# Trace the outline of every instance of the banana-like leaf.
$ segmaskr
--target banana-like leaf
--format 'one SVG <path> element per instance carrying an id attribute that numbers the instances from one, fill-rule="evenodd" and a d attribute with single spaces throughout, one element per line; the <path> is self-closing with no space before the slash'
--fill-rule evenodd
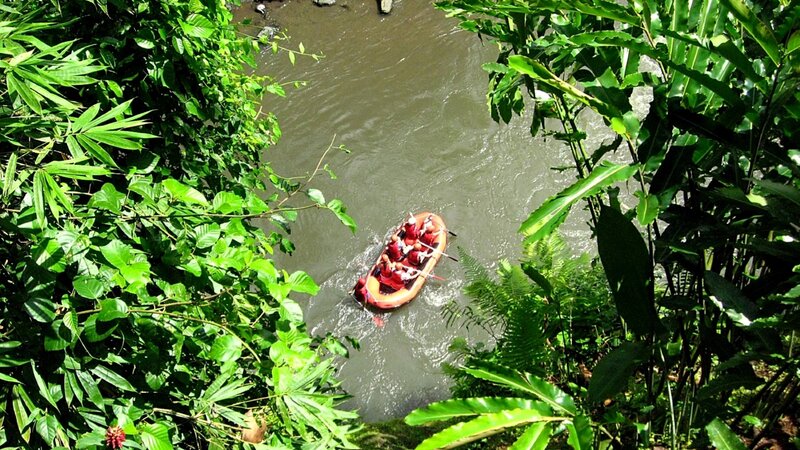
<path id="1" fill-rule="evenodd" d="M 588 390 L 589 402 L 600 402 L 615 395 L 626 387 L 637 365 L 646 359 L 649 348 L 643 342 L 623 342 L 620 346 L 610 352 L 595 366 Z"/>
<path id="2" fill-rule="evenodd" d="M 530 244 L 553 232 L 565 219 L 572 205 L 578 201 L 597 194 L 614 183 L 625 180 L 632 176 L 637 170 L 636 166 L 615 164 L 604 162 L 599 165 L 585 178 L 580 180 L 546 201 L 523 222 L 518 231 L 526 236 L 525 243 Z"/>
<path id="3" fill-rule="evenodd" d="M 555 409 L 571 415 L 577 415 L 577 409 L 573 399 L 559 388 L 529 373 L 519 372 L 504 366 L 484 362 L 470 361 L 471 367 L 467 367 L 463 370 L 473 376 L 518 390 L 532 394 Z"/>
<path id="4" fill-rule="evenodd" d="M 531 399 L 521 398 L 486 397 L 478 398 L 454 399 L 432 403 L 423 408 L 412 411 L 405 419 L 406 424 L 414 426 L 435 421 L 447 420 L 458 417 L 494 413 L 516 409 L 531 409 L 536 410 L 542 415 L 548 415 L 552 414 L 547 406 Z"/>
<path id="5" fill-rule="evenodd" d="M 654 287 L 652 283 L 653 269 L 647 247 L 639 232 L 631 222 L 615 209 L 604 207 L 601 212 L 596 229 L 598 250 L 615 302 L 618 312 L 635 334 L 643 336 L 663 329 L 656 311 L 654 301 Z"/>
<path id="6" fill-rule="evenodd" d="M 730 429 L 726 424 L 716 417 L 713 421 L 706 426 L 706 430 L 714 447 L 720 450 L 745 450 L 746 446 L 742 442 Z"/>
<path id="7" fill-rule="evenodd" d="M 426 450 L 449 449 L 504 431 L 505 429 L 535 422 L 558 420 L 559 419 L 540 415 L 538 411 L 526 409 L 516 409 L 508 411 L 484 415 L 470 421 L 457 424 L 446 429 L 428 438 L 417 446 L 415 450 Z"/>

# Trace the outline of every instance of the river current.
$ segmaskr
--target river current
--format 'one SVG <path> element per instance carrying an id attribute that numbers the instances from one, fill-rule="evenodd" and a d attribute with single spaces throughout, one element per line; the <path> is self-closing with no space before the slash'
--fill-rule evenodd
<path id="1" fill-rule="evenodd" d="M 356 338 L 362 347 L 337 363 L 344 390 L 354 396 L 343 406 L 357 410 L 369 422 L 404 416 L 412 409 L 449 396 L 449 381 L 440 366 L 453 359 L 447 349 L 453 338 L 486 339 L 478 331 L 446 327 L 441 307 L 452 299 L 464 304 L 464 269 L 457 263 L 442 257 L 434 273 L 446 281 L 429 280 L 413 303 L 381 316 L 385 326 L 377 328 L 370 312 L 364 310 L 347 294 L 357 278 L 372 264 L 390 230 L 410 212 L 429 211 L 438 213 L 458 236 L 450 240 L 447 252 L 456 257 L 460 247 L 491 269 L 503 258 L 515 261 L 521 253 L 521 237 L 515 231 L 533 209 L 572 181 L 572 172 L 559 173 L 550 169 L 568 162 L 568 150 L 555 140 L 530 137 L 527 119 L 516 119 L 508 126 L 492 122 L 486 104 L 487 75 L 480 64 L 495 61 L 496 48 L 457 28 L 457 21 L 423 1 L 399 0 L 390 15 L 378 15 L 376 1 L 337 0 L 338 4 L 320 9 L 309 0 L 291 0 L 269 3 L 266 20 L 246 4 L 236 14 L 238 19 L 253 18 L 253 30 L 274 20 L 292 39 L 280 45 L 295 49 L 301 41 L 306 51 L 325 55 L 318 61 L 300 55 L 293 66 L 285 53 L 262 52 L 259 70 L 287 84 L 287 97 L 268 96 L 263 109 L 276 112 L 284 135 L 265 156 L 282 176 L 301 176 L 310 173 L 332 140 L 350 150 L 350 154 L 333 149 L 325 161 L 339 178 L 333 181 L 326 173 L 317 174 L 312 184 L 329 198 L 341 198 L 359 227 L 355 236 L 328 211 L 302 212 L 291 238 L 298 248 L 292 256 L 275 256 L 287 271 L 306 270 L 322 288 L 312 299 L 300 299 L 310 331 L 317 335 L 333 334 Z M 563 230 L 576 250 L 583 250 L 588 237 L 580 220 L 572 217 Z M 291 81 L 306 81 L 302 89 L 291 88 Z"/>

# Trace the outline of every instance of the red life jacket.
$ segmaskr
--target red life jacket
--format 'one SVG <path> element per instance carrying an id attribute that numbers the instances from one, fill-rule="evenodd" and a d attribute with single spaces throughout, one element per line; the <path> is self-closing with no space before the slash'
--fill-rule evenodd
<path id="1" fill-rule="evenodd" d="M 417 250 L 412 250 L 408 256 L 408 261 L 412 264 L 416 266 L 420 266 L 425 258 L 428 256 L 424 252 Z"/>
<path id="2" fill-rule="evenodd" d="M 404 242 L 409 243 L 417 240 L 419 236 L 419 229 L 416 223 L 410 224 L 407 221 L 404 225 Z"/>
<path id="3" fill-rule="evenodd" d="M 382 273 L 379 279 L 381 284 L 386 286 L 395 290 L 400 290 L 405 288 L 405 283 L 402 279 L 399 271 L 393 271 L 389 277 L 385 277 Z"/>
<path id="4" fill-rule="evenodd" d="M 389 257 L 391 261 L 399 261 L 402 259 L 403 255 L 400 245 L 399 241 L 395 241 L 390 243 L 387 248 L 387 252 Z"/>
<path id="5" fill-rule="evenodd" d="M 434 232 L 425 232 L 419 238 L 422 243 L 431 247 L 435 247 L 438 235 Z"/>

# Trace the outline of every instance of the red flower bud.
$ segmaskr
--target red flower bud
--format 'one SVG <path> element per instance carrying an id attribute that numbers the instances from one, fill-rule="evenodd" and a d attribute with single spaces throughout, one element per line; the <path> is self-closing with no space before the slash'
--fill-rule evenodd
<path id="1" fill-rule="evenodd" d="M 118 426 L 112 426 L 107 429 L 105 439 L 108 446 L 113 449 L 121 449 L 122 445 L 126 438 L 125 432 Z"/>

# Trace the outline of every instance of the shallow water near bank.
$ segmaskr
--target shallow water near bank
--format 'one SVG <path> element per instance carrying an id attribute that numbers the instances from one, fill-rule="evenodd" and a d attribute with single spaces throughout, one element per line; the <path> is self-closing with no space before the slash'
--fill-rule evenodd
<path id="1" fill-rule="evenodd" d="M 376 2 L 344 1 L 322 9 L 305 0 L 268 3 L 268 20 L 277 22 L 293 39 L 280 45 L 296 48 L 301 41 L 308 52 L 325 54 L 319 62 L 299 55 L 293 67 L 285 54 L 262 53 L 260 70 L 284 82 L 304 80 L 308 85 L 298 90 L 287 87 L 287 98 L 268 97 L 263 108 L 277 114 L 284 136 L 265 156 L 279 174 L 286 176 L 310 174 L 330 142 L 346 146 L 351 152 L 331 151 L 326 161 L 339 178 L 333 181 L 324 173 L 317 174 L 312 184 L 329 198 L 341 198 L 360 227 L 354 236 L 328 211 L 302 212 L 291 237 L 298 249 L 292 256 L 275 257 L 286 271 L 306 270 L 322 288 L 313 299 L 301 299 L 311 332 L 318 335 L 331 333 L 356 338 L 362 347 L 340 362 L 338 378 L 353 397 L 343 406 L 357 409 L 367 422 L 405 416 L 411 409 L 448 397 L 448 378 L 441 372 L 442 363 L 453 360 L 446 348 L 456 336 L 485 339 L 478 331 L 446 327 L 440 308 L 452 299 L 465 304 L 463 268 L 443 257 L 434 273 L 447 281 L 429 280 L 413 303 L 381 316 L 386 326 L 376 327 L 371 316 L 347 295 L 354 282 L 373 263 L 390 231 L 410 212 L 429 211 L 438 213 L 458 236 L 450 241 L 448 253 L 458 255 L 457 246 L 492 268 L 500 258 L 518 259 L 522 240 L 515 230 L 534 208 L 571 182 L 571 172 L 557 173 L 549 168 L 564 165 L 569 153 L 557 141 L 529 137 L 527 120 L 516 120 L 510 125 L 496 125 L 488 114 L 485 96 L 487 77 L 479 65 L 495 60 L 496 48 L 482 44 L 474 34 L 457 30 L 457 23 L 426 2 L 396 1 L 391 15 L 379 16 Z M 572 218 L 563 230 L 576 250 L 585 250 L 588 237 L 580 220 Z M 253 17 L 255 26 L 267 23 L 245 5 L 236 18 Z"/>

